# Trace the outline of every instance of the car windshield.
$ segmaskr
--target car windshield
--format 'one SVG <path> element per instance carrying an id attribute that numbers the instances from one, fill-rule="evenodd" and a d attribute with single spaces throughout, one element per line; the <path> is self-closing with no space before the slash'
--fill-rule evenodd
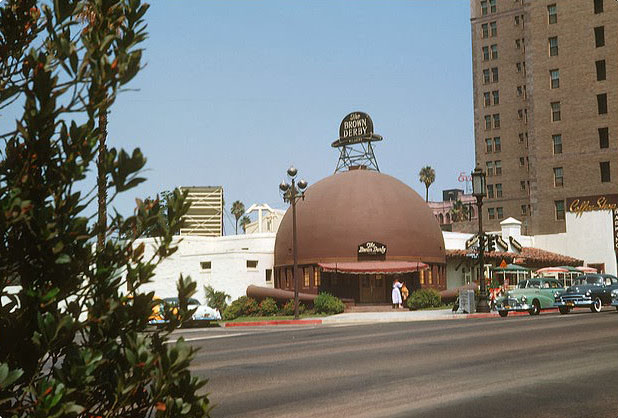
<path id="1" fill-rule="evenodd" d="M 599 277 L 582 277 L 577 279 L 576 278 L 575 284 L 578 285 L 587 285 L 585 284 L 592 285 L 601 286 L 603 283 L 603 279 Z"/>
<path id="2" fill-rule="evenodd" d="M 179 302 L 178 298 L 177 297 L 173 297 L 171 298 L 167 298 L 163 299 L 165 303 L 166 303 L 173 306 L 178 306 Z M 200 305 L 199 301 L 193 298 L 189 298 L 188 301 L 188 305 Z"/>
<path id="3" fill-rule="evenodd" d="M 527 286 L 528 281 L 524 281 L 520 282 L 517 286 L 517 288 L 522 289 L 526 288 Z"/>

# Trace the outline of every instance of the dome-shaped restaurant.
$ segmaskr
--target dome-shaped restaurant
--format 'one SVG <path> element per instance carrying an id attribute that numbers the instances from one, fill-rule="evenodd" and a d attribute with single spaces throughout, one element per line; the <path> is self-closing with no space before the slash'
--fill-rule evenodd
<path id="1" fill-rule="evenodd" d="M 390 303 L 392 284 L 395 279 L 405 282 L 410 291 L 423 287 L 430 287 L 441 290 L 446 288 L 444 240 L 439 226 L 426 202 L 410 187 L 391 176 L 375 171 L 359 169 L 339 172 L 316 183 L 306 190 L 304 199 L 296 203 L 299 280 L 299 291 L 305 293 L 329 292 L 341 298 L 352 299 L 357 303 Z M 275 288 L 293 290 L 293 229 L 291 207 L 286 213 L 276 235 L 275 250 Z"/>

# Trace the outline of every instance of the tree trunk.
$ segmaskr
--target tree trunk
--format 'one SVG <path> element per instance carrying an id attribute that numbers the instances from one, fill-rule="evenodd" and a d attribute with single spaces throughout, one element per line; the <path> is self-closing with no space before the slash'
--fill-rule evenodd
<path id="1" fill-rule="evenodd" d="M 98 219 L 97 250 L 101 251 L 104 248 L 105 244 L 107 225 L 107 214 L 106 205 L 107 193 L 106 168 L 105 170 L 106 152 L 107 122 L 107 108 L 103 107 L 100 111 L 99 116 L 99 129 L 100 133 L 98 150 L 97 173 L 98 203 Z"/>
<path id="2" fill-rule="evenodd" d="M 430 187 L 426 186 L 426 204 L 428 201 L 428 188 Z"/>

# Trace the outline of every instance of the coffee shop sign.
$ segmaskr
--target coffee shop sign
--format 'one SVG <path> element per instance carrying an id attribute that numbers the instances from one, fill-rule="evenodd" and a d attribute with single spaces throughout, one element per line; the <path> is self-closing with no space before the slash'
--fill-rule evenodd
<path id="1" fill-rule="evenodd" d="M 573 198 L 567 199 L 567 207 L 569 212 L 575 213 L 577 217 L 581 217 L 586 212 L 599 211 L 614 210 L 618 209 L 618 194 L 610 195 L 592 196 Z"/>
<path id="2" fill-rule="evenodd" d="M 385 255 L 387 250 L 386 245 L 376 242 L 370 241 L 365 243 L 358 246 L 358 254 L 361 255 L 363 254 L 368 255 Z"/>

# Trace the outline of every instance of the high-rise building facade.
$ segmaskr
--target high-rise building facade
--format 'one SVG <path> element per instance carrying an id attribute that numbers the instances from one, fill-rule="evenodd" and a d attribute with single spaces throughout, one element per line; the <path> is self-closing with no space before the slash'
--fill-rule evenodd
<path id="1" fill-rule="evenodd" d="M 499 222 L 511 216 L 522 220 L 525 234 L 545 234 L 565 232 L 566 198 L 618 193 L 618 3 L 614 0 L 471 0 L 471 15 L 476 163 L 487 173 L 487 197 L 484 201 L 483 218 L 488 230 L 499 229 Z"/>

